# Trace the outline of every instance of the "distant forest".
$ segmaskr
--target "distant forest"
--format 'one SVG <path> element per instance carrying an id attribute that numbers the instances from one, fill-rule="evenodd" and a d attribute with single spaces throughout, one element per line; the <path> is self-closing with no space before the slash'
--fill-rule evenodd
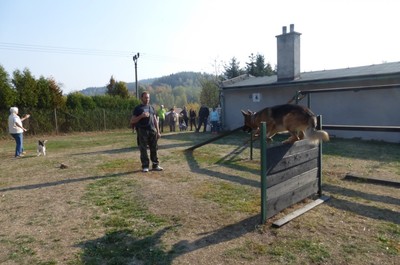
<path id="1" fill-rule="evenodd" d="M 173 88 L 181 86 L 184 87 L 191 87 L 201 89 L 201 85 L 200 80 L 212 78 L 210 74 L 197 72 L 178 72 L 180 73 L 170 74 L 170 75 L 157 78 L 145 79 L 138 81 L 139 86 L 143 88 L 150 87 L 160 87 L 165 86 Z M 83 94 L 89 96 L 102 95 L 107 93 L 107 86 L 101 87 L 89 87 L 80 91 Z M 126 85 L 130 94 L 135 95 L 135 82 L 130 82 L 125 84 Z"/>

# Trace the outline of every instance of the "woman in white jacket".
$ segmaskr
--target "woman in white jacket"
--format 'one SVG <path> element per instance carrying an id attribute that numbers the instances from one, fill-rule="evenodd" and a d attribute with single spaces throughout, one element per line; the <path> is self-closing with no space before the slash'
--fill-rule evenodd
<path id="1" fill-rule="evenodd" d="M 23 144 L 23 133 L 28 130 L 24 128 L 22 122 L 26 119 L 30 117 L 30 116 L 31 115 L 27 114 L 22 118 L 21 119 L 18 115 L 18 108 L 16 107 L 11 107 L 10 110 L 10 115 L 8 119 L 8 122 L 9 132 L 16 142 L 16 146 L 15 157 L 18 158 L 22 156 L 23 156 L 24 151 Z"/>

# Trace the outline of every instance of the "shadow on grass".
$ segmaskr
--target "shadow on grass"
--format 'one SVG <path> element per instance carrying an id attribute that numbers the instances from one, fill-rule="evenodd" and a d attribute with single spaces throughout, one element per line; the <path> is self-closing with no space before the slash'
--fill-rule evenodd
<path id="1" fill-rule="evenodd" d="M 234 176 L 219 172 L 214 171 L 208 168 L 201 168 L 194 156 L 193 151 L 185 151 L 184 153 L 187 161 L 192 172 L 209 176 L 233 182 L 258 188 L 260 187 L 260 182 L 242 177 L 238 176 Z M 251 170 L 252 169 L 246 168 L 242 169 L 242 170 L 247 172 Z M 236 165 L 235 164 L 235 169 L 238 169 Z M 223 166 L 228 166 L 224 164 Z"/>
<path id="2" fill-rule="evenodd" d="M 0 189 L 0 192 L 12 191 L 17 190 L 28 190 L 44 188 L 73 183 L 86 181 L 103 179 L 107 178 L 111 178 L 128 175 L 128 174 L 132 174 L 136 172 L 141 172 L 139 171 L 128 171 L 130 172 L 125 172 L 119 173 L 100 176 L 93 176 L 81 178 L 71 179 L 67 179 L 51 182 L 41 183 L 28 185 L 12 187 L 4 188 Z"/>
<path id="3" fill-rule="evenodd" d="M 138 150 L 138 147 L 136 146 L 132 147 L 130 147 L 115 149 L 103 150 L 99 151 L 87 152 L 83 152 L 71 154 L 73 156 L 88 155 L 105 154 L 118 154 L 131 152 L 135 150 Z"/>
<path id="4" fill-rule="evenodd" d="M 400 144 L 383 142 L 381 141 L 371 141 L 356 139 L 349 139 L 334 138 L 327 142 L 323 143 L 323 154 L 328 155 L 344 157 L 360 159 L 367 160 L 373 160 L 381 162 L 393 162 L 400 161 Z"/>
<path id="5" fill-rule="evenodd" d="M 135 236 L 133 231 L 128 229 L 108 233 L 100 238 L 80 243 L 76 246 L 82 248 L 82 253 L 79 260 L 84 264 L 150 264 L 167 265 L 172 264 L 173 260 L 181 256 L 200 249 L 238 238 L 246 234 L 254 231 L 260 220 L 259 215 L 242 220 L 239 222 L 208 233 L 202 234 L 206 236 L 192 242 L 185 240 L 180 241 L 175 244 L 168 251 L 163 246 L 162 239 L 163 235 L 173 229 L 174 226 L 165 227 L 154 234 L 146 237 L 139 238 Z"/>
<path id="6" fill-rule="evenodd" d="M 375 201 L 381 203 L 391 204 L 396 205 L 400 205 L 400 200 L 396 198 L 368 193 L 349 189 L 333 185 L 327 184 L 323 184 L 323 190 L 332 194 L 333 198 L 326 203 L 330 206 L 342 210 L 351 212 L 361 216 L 364 216 L 373 219 L 386 221 L 391 222 L 395 224 L 400 224 L 400 216 L 398 212 L 387 209 L 381 208 L 374 206 L 366 205 L 353 201 L 336 198 L 333 196 L 336 194 L 356 198 L 361 198 L 368 201 Z"/>

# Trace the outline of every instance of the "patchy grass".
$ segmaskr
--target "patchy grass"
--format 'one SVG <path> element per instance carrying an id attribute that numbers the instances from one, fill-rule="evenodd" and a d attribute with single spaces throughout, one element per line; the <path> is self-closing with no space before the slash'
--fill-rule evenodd
<path id="1" fill-rule="evenodd" d="M 85 200 L 89 203 L 95 206 L 98 212 L 94 217 L 98 225 L 105 228 L 105 236 L 97 240 L 83 243 L 84 250 L 81 256 L 82 264 L 97 264 L 101 263 L 112 264 L 127 264 L 133 259 L 150 261 L 157 264 L 163 264 L 168 258 L 163 248 L 162 244 L 157 243 L 157 239 L 152 237 L 158 229 L 166 224 L 167 220 L 150 213 L 139 195 L 133 192 L 138 184 L 133 181 L 122 181 L 117 178 L 110 178 L 97 181 L 95 183 L 88 185 Z M 109 163 L 107 168 L 120 164 L 118 163 Z"/>
<path id="2" fill-rule="evenodd" d="M 260 209 L 261 199 L 260 194 L 255 194 L 247 187 L 239 185 L 234 185 L 230 183 L 226 183 L 222 182 L 213 183 L 207 182 L 197 187 L 195 193 L 197 197 L 217 203 L 222 208 L 229 212 L 232 211 L 236 211 L 248 213 L 258 213 Z"/>
<path id="3" fill-rule="evenodd" d="M 396 188 L 342 180 L 348 172 L 400 181 L 400 145 L 369 141 L 335 139 L 323 145 L 323 192 L 332 199 L 278 229 L 271 228 L 271 222 L 302 206 L 306 201 L 285 210 L 263 225 L 259 224 L 260 193 L 259 188 L 259 143 L 254 141 L 253 160 L 249 160 L 248 137 L 239 132 L 190 152 L 183 152 L 187 147 L 213 137 L 209 134 L 187 132 L 163 135 L 160 141 L 160 158 L 164 172 L 140 173 L 139 153 L 134 144 L 135 135 L 128 131 L 87 133 L 48 137 L 48 157 L 35 157 L 37 137 L 26 137 L 25 144 L 28 154 L 24 159 L 13 159 L 14 141 L 4 140 L 0 145 L 0 264 L 67 264 L 71 265 L 94 264 L 249 264 L 395 264 L 400 255 L 400 195 Z M 69 167 L 63 170 L 57 166 L 64 161 Z"/>

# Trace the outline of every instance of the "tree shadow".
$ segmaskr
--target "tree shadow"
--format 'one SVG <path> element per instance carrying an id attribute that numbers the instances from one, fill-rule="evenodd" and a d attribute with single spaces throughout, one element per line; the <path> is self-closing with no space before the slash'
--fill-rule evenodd
<path id="1" fill-rule="evenodd" d="M 260 217 L 257 215 L 248 218 L 234 224 L 229 225 L 217 230 L 201 234 L 203 237 L 191 242 L 187 240 L 182 240 L 176 243 L 168 251 L 163 246 L 162 237 L 169 231 L 175 228 L 176 226 L 165 227 L 153 234 L 145 237 L 141 237 L 135 236 L 133 230 L 125 229 L 108 233 L 102 237 L 94 240 L 91 240 L 75 245 L 83 250 L 80 259 L 83 264 L 150 264 L 167 265 L 172 264 L 173 260 L 181 256 L 200 249 L 238 238 L 255 230 L 259 222 Z"/>
<path id="2" fill-rule="evenodd" d="M 128 147 L 116 149 L 100 150 L 101 151 L 83 152 L 70 154 L 73 156 L 88 155 L 105 154 L 110 154 L 110 155 L 114 154 L 118 154 L 131 152 L 135 150 L 138 150 L 138 147 L 136 146 L 132 147 Z"/>
<path id="3" fill-rule="evenodd" d="M 65 179 L 57 181 L 26 185 L 13 187 L 4 188 L 0 189 L 0 192 L 12 191 L 17 190 L 30 190 L 44 188 L 73 183 L 86 181 L 117 177 L 135 173 L 136 172 L 141 172 L 139 171 L 128 171 L 130 172 L 125 172 L 113 174 L 104 175 L 100 176 L 92 176 L 80 178 L 72 179 Z"/>
<path id="4" fill-rule="evenodd" d="M 336 198 L 334 197 L 326 203 L 330 206 L 342 210 L 352 212 L 358 215 L 367 217 L 373 219 L 386 221 L 391 222 L 395 224 L 400 224 L 400 216 L 398 212 L 387 209 L 381 208 L 374 206 L 366 205 L 352 201 Z M 354 190 L 328 184 L 323 184 L 323 190 L 332 194 L 333 195 L 337 194 L 357 198 L 361 198 L 367 200 L 396 205 L 400 205 L 400 201 L 399 199 L 387 196 L 383 196 Z"/>
<path id="5" fill-rule="evenodd" d="M 380 162 L 395 162 L 400 160 L 400 144 L 369 140 L 353 139 L 333 138 L 328 142 L 323 143 L 323 151 L 324 155 L 330 155 L 334 156 L 354 158 L 366 160 L 372 160 Z"/>

